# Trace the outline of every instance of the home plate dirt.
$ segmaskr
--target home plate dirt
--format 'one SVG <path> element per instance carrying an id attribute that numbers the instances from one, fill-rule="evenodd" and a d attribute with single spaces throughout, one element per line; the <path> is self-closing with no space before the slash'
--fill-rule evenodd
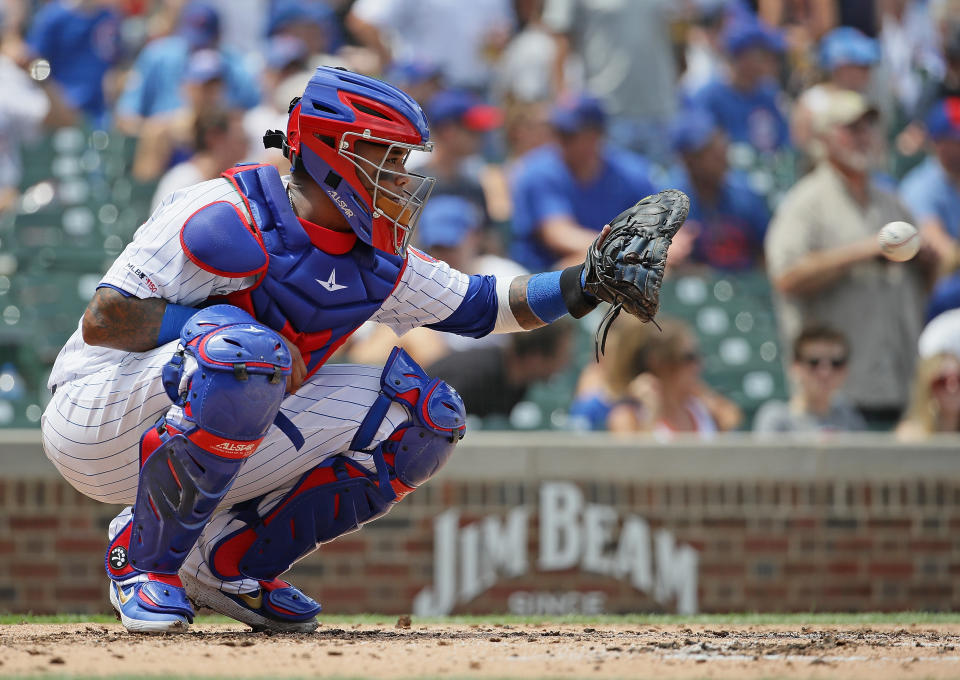
<path id="1" fill-rule="evenodd" d="M 311 677 L 415 678 L 432 677 L 495 678 L 726 678 L 741 680 L 756 678 L 935 679 L 960 677 L 960 625 L 880 626 L 795 626 L 534 625 L 410 625 L 403 620 L 374 625 L 323 626 L 312 634 L 274 635 L 250 633 L 241 625 L 198 625 L 185 635 L 148 636 L 127 634 L 119 625 L 81 624 L 0 626 L 0 676 L 45 674 L 95 676 Z"/>

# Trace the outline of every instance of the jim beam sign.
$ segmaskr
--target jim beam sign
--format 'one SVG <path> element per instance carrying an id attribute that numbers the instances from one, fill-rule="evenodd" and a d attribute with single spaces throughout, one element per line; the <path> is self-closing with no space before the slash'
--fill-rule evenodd
<path id="1" fill-rule="evenodd" d="M 540 573 L 577 568 L 583 571 L 627 581 L 665 606 L 675 603 L 676 613 L 691 614 L 697 612 L 698 553 L 692 547 L 676 543 L 673 533 L 662 529 L 652 531 L 644 519 L 633 514 L 622 518 L 614 506 L 586 503 L 582 493 L 574 483 L 550 482 L 541 484 L 539 499 L 539 552 L 534 565 L 528 554 L 529 507 L 516 507 L 502 520 L 495 515 L 461 527 L 457 509 L 447 510 L 434 520 L 434 585 L 421 590 L 415 597 L 412 610 L 419 616 L 449 615 L 460 604 L 469 602 L 502 579 L 519 577 L 534 569 Z M 540 592 L 516 591 L 508 597 L 508 607 L 514 614 L 602 613 L 605 609 L 605 593 L 598 591 Z"/>

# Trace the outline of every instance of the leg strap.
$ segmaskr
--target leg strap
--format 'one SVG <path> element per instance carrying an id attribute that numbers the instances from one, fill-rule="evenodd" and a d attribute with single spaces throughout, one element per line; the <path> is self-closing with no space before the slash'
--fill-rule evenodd
<path id="1" fill-rule="evenodd" d="M 401 350 L 395 349 L 383 372 L 383 393 L 362 423 L 351 447 L 370 444 L 383 420 L 390 403 L 397 402 L 406 405 L 409 416 L 386 440 L 369 450 L 376 464 L 375 474 L 348 457 L 340 455 L 328 459 L 306 474 L 265 514 L 258 512 L 259 498 L 235 507 L 236 515 L 248 525 L 216 542 L 207 560 L 213 574 L 224 581 L 245 577 L 268 581 L 287 571 L 295 561 L 314 551 L 319 545 L 355 530 L 389 511 L 393 505 L 428 479 L 445 463 L 464 434 L 465 412 L 460 396 L 443 381 L 429 379 L 418 365 Z"/>
<path id="2" fill-rule="evenodd" d="M 112 578 L 122 579 L 137 571 L 175 575 L 212 514 L 230 488 L 244 460 L 256 450 L 274 420 L 285 391 L 285 375 L 290 373 L 291 356 L 280 336 L 237 308 L 221 305 L 199 311 L 190 320 L 181 334 L 181 348 L 164 370 L 164 382 L 176 405 L 142 436 L 140 444 L 140 477 L 131 525 L 116 536 L 108 549 L 107 570 Z"/>

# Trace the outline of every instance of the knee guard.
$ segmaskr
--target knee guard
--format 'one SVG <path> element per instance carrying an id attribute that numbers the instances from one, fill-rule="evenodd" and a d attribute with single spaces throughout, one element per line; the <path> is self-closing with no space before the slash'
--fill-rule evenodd
<path id="1" fill-rule="evenodd" d="M 279 409 L 291 365 L 290 353 L 281 337 L 238 308 L 220 304 L 196 313 L 182 330 L 180 349 L 163 370 L 163 383 L 175 404 L 159 422 L 144 433 L 140 443 L 140 470 L 138 490 L 131 522 L 112 540 L 107 556 L 107 571 L 113 578 L 124 579 L 136 570 L 175 575 L 214 510 L 229 489 L 244 459 L 254 452 L 266 434 Z"/>
<path id="2" fill-rule="evenodd" d="M 446 461 L 465 432 L 465 409 L 459 395 L 443 381 L 429 378 L 405 352 L 396 347 L 385 367 L 381 379 L 381 394 L 360 426 L 351 446 L 351 450 L 365 450 L 372 441 L 391 403 L 398 402 L 407 406 L 410 417 L 385 440 L 370 451 L 376 464 L 376 475 L 346 456 L 331 457 L 306 474 L 262 518 L 257 512 L 258 498 L 237 507 L 238 516 L 249 525 L 215 543 L 207 563 L 215 577 L 232 581 L 244 577 L 270 581 L 288 570 L 294 562 L 316 549 L 319 545 L 351 531 L 384 514 L 398 501 L 432 476 Z"/>

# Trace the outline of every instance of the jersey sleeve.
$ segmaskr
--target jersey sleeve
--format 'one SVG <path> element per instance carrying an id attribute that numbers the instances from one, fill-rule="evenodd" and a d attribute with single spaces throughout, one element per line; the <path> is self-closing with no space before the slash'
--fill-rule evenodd
<path id="1" fill-rule="evenodd" d="M 476 299 L 478 284 L 471 280 L 493 277 L 471 277 L 450 267 L 447 263 L 435 259 L 412 247 L 408 251 L 406 267 L 396 288 L 370 320 L 388 325 L 399 336 L 418 326 L 430 326 L 439 330 L 459 331 L 452 328 L 444 328 L 440 323 L 454 316 L 466 299 Z M 493 320 L 496 316 L 495 297 L 493 297 Z"/>
<path id="2" fill-rule="evenodd" d="M 191 261 L 181 244 L 181 228 L 191 215 L 205 206 L 217 201 L 230 201 L 237 195 L 227 180 L 214 180 L 171 194 L 140 228 L 100 282 L 100 287 L 111 287 L 127 295 L 143 298 L 161 298 L 177 304 L 195 306 L 212 296 L 223 295 L 239 290 L 252 284 L 251 278 L 229 278 L 206 271 Z"/>

